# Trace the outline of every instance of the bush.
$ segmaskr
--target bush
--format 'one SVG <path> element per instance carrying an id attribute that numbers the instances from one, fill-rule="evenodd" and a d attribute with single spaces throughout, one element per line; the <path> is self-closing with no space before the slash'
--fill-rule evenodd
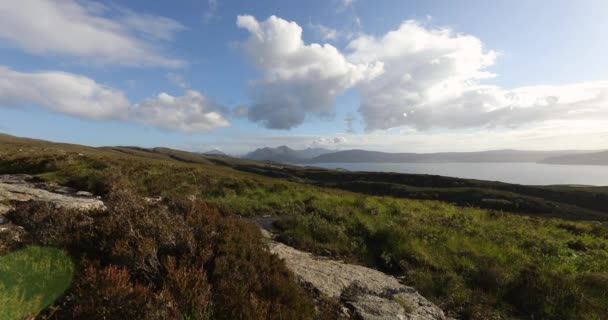
<path id="1" fill-rule="evenodd" d="M 59 303 L 64 307 L 53 316 L 61 318 L 122 318 L 155 319 L 159 318 L 216 319 L 310 319 L 315 316 L 312 301 L 296 283 L 294 277 L 280 260 L 269 253 L 257 227 L 246 221 L 225 215 L 203 202 L 186 199 L 171 199 L 158 204 L 148 203 L 128 190 L 114 190 L 108 197 L 106 211 L 82 212 L 33 203 L 24 204 L 11 214 L 11 219 L 25 227 L 36 242 L 65 248 L 77 259 L 87 259 L 80 263 L 77 283 Z"/>

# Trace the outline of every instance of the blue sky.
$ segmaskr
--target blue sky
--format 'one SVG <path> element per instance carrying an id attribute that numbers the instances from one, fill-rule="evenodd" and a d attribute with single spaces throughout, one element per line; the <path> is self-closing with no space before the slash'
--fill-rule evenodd
<path id="1" fill-rule="evenodd" d="M 608 149 L 608 41 L 608 2 L 600 0 L 572 1 L 381 1 L 359 0 L 301 1 L 122 1 L 118 2 L 26 0 L 0 2 L 0 131 L 16 135 L 91 145 L 121 145 L 164 146 L 195 150 L 221 149 L 230 153 L 242 153 L 261 146 L 289 145 L 298 148 L 321 146 L 336 149 L 363 148 L 376 150 L 421 152 L 512 148 L 527 149 Z"/>

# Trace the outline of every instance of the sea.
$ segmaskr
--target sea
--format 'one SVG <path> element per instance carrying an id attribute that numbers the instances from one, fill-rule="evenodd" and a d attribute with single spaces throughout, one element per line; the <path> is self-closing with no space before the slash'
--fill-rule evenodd
<path id="1" fill-rule="evenodd" d="M 578 165 L 561 165 L 530 163 L 480 163 L 446 162 L 444 163 L 326 163 L 314 164 L 314 166 L 335 169 L 339 168 L 354 171 L 389 172 L 419 174 L 427 174 L 463 178 L 505 182 L 509 183 L 531 185 L 575 185 L 608 186 L 608 166 Z"/>

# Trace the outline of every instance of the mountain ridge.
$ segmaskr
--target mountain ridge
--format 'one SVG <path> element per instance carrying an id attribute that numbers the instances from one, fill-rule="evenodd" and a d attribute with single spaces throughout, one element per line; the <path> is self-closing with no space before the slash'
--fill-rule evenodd
<path id="1" fill-rule="evenodd" d="M 275 148 L 267 147 L 259 148 L 243 156 L 243 158 L 252 160 L 263 161 L 269 161 L 290 163 L 294 163 L 314 158 L 321 155 L 336 151 L 323 148 L 309 148 L 297 150 L 284 145 Z"/>
<path id="2" fill-rule="evenodd" d="M 453 162 L 531 162 L 536 163 L 548 158 L 570 155 L 576 155 L 582 153 L 591 153 L 595 151 L 563 150 L 549 151 L 517 150 L 509 149 L 472 152 L 448 152 L 426 153 L 392 153 L 357 149 L 353 149 L 324 154 L 301 162 L 313 164 L 316 163 L 346 163 L 369 162 L 402 163 L 410 163 L 423 162 L 430 163 Z"/>

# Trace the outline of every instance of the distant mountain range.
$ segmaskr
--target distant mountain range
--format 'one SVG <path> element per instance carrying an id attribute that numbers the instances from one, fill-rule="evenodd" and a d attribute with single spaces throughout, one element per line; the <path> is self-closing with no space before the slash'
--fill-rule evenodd
<path id="1" fill-rule="evenodd" d="M 430 163 L 453 162 L 522 162 L 555 164 L 608 165 L 608 151 L 590 151 L 570 150 L 548 151 L 526 151 L 509 149 L 475 152 L 452 152 L 430 153 L 392 153 L 362 150 L 352 150 L 338 151 L 321 148 L 310 148 L 303 150 L 295 150 L 285 146 L 274 148 L 260 148 L 248 154 L 243 158 L 255 160 L 261 160 L 288 163 L 303 163 L 307 164 L 324 163 L 355 163 L 368 162 L 401 163 Z"/>
<path id="2" fill-rule="evenodd" d="M 286 163 L 296 163 L 311 159 L 329 153 L 336 151 L 322 148 L 309 148 L 301 150 L 295 150 L 285 146 L 279 146 L 281 147 L 271 148 L 267 147 L 258 149 L 245 155 L 244 158 L 253 160 L 264 161 L 270 161 Z"/>
<path id="3" fill-rule="evenodd" d="M 550 157 L 545 159 L 540 163 L 555 164 L 567 164 L 590 165 L 608 165 L 608 151 L 603 151 L 599 152 L 588 153 L 578 154 L 572 154 Z"/>

